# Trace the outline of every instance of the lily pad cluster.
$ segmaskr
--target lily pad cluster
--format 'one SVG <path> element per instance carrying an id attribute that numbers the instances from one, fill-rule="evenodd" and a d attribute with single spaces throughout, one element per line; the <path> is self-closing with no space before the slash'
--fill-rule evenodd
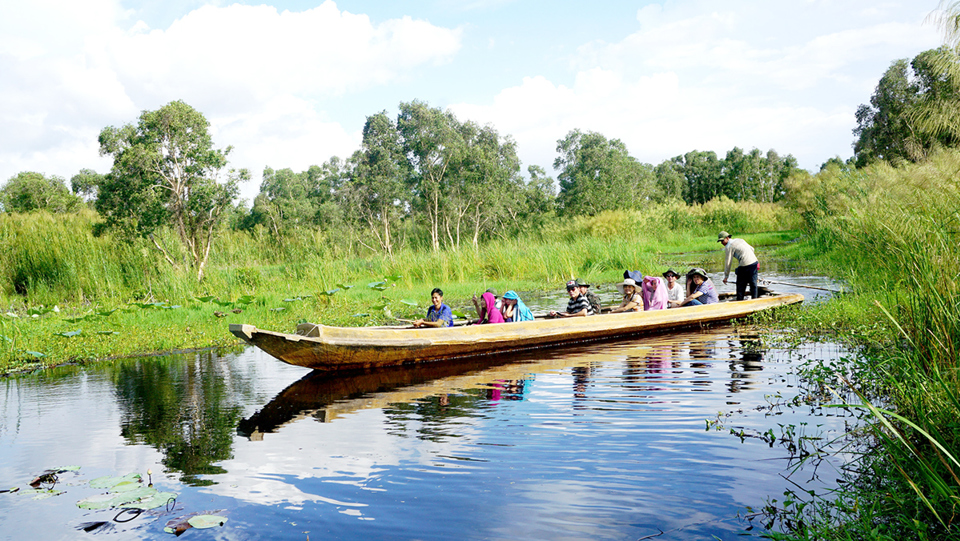
<path id="1" fill-rule="evenodd" d="M 176 502 L 177 494 L 170 492 L 163 492 L 155 488 L 151 484 L 145 485 L 139 473 L 132 473 L 124 476 L 116 477 L 107 476 L 94 479 L 89 482 L 91 488 L 107 489 L 107 492 L 80 500 L 77 504 L 79 508 L 92 510 L 120 508 L 148 510 L 164 506 L 170 507 Z"/>

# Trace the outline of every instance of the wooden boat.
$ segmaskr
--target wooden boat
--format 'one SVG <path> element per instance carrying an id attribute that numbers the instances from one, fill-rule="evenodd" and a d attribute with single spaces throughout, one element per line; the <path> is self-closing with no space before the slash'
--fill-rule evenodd
<path id="1" fill-rule="evenodd" d="M 535 320 L 526 322 L 441 328 L 335 327 L 307 323 L 298 325 L 296 335 L 261 330 L 250 324 L 230 324 L 230 332 L 280 360 L 290 364 L 323 371 L 360 370 L 531 349 L 570 343 L 613 339 L 622 337 L 700 327 L 744 317 L 765 309 L 802 302 L 804 296 L 797 294 L 785 294 L 741 301 L 675 309 L 569 318 Z"/>

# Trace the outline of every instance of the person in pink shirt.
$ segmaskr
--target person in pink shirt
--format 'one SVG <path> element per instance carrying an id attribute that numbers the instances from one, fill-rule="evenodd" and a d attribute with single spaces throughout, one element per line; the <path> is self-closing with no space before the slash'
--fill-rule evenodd
<path id="1" fill-rule="evenodd" d="M 665 283 L 661 277 L 644 276 L 642 286 L 642 291 L 644 311 L 664 309 L 668 308 L 669 298 Z"/>

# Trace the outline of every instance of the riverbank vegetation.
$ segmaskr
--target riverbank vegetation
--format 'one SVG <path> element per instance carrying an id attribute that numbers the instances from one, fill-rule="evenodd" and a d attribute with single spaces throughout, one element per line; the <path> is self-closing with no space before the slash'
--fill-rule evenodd
<path id="1" fill-rule="evenodd" d="M 804 314 L 785 315 L 801 335 L 829 332 L 860 346 L 866 361 L 816 369 L 839 392 L 857 391 L 874 420 L 856 440 L 855 456 L 842 487 L 830 495 L 791 494 L 787 508 L 770 507 L 771 513 L 788 525 L 792 537 L 806 539 L 960 539 L 960 375 L 956 361 L 960 344 L 960 185 L 960 152 L 940 151 L 917 163 L 902 163 L 898 168 L 881 161 L 856 170 L 832 166 L 816 175 L 794 177 L 789 186 L 794 208 L 805 218 L 806 242 L 796 249 L 819 258 L 822 266 L 842 275 L 854 292 Z"/>

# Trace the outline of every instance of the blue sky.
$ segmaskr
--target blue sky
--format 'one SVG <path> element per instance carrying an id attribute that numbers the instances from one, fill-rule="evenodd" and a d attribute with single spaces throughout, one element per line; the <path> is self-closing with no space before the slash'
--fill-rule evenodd
<path id="1" fill-rule="evenodd" d="M 366 116 L 385 110 L 394 115 L 400 102 L 418 99 L 494 128 L 516 139 L 523 166 L 539 165 L 552 172 L 556 141 L 575 128 L 621 139 L 635 158 L 653 164 L 694 149 L 723 153 L 735 146 L 794 154 L 802 167 L 814 170 L 831 155 L 850 156 L 856 106 L 866 102 L 889 63 L 939 45 L 940 33 L 923 19 L 938 6 L 935 1 L 795 0 L 701 0 L 576 2 L 503 0 L 367 1 L 210 2 L 179 0 L 142 2 L 110 0 L 0 0 L 0 182 L 27 170 L 68 178 L 84 167 L 106 173 L 111 163 L 98 155 L 97 136 L 104 126 L 134 123 L 140 113 L 180 98 L 206 115 L 217 147 L 232 145 L 231 166 L 250 168 L 255 179 L 242 189 L 244 198 L 253 199 L 264 167 L 301 169 L 356 150 Z"/>

